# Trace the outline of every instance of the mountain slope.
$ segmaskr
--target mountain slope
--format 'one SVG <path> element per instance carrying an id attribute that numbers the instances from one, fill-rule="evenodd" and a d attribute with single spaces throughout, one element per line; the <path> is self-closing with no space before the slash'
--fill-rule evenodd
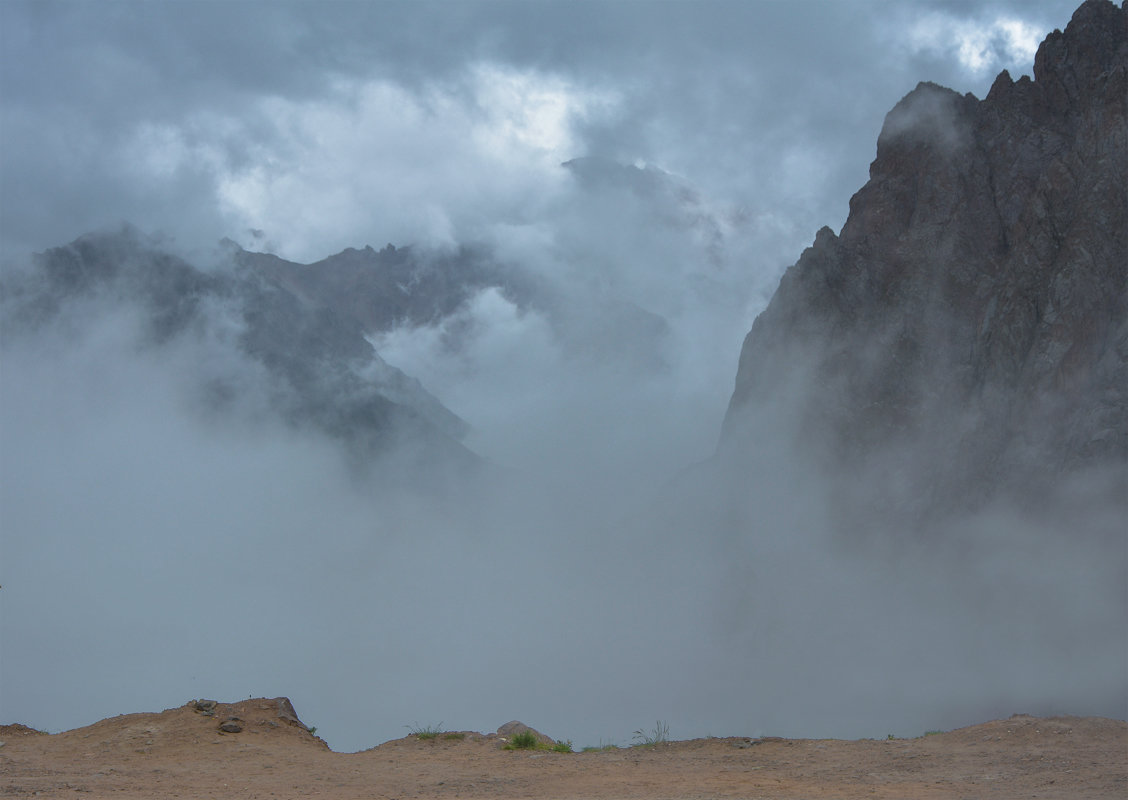
<path id="1" fill-rule="evenodd" d="M 921 84 L 888 113 L 867 183 L 851 200 L 849 218 L 838 236 L 825 227 L 782 280 L 777 292 L 745 339 L 719 451 L 728 458 L 746 457 L 769 430 L 787 427 L 829 475 L 879 486 L 884 512 L 914 520 L 977 507 L 1005 493 L 1031 498 L 1084 471 L 1111 467 L 1114 480 L 1123 485 L 1128 442 L 1128 11 L 1105 0 L 1086 0 L 1063 33 L 1055 30 L 1038 49 L 1033 80 L 1000 74 L 984 101 L 931 84 Z M 846 490 L 855 506 L 874 504 Z"/>

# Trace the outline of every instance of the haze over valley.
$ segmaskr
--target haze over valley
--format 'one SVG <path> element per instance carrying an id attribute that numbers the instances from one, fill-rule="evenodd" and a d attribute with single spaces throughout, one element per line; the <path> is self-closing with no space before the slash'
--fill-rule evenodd
<path id="1" fill-rule="evenodd" d="M 60 731 L 120 713 L 168 708 L 196 698 L 288 697 L 334 750 L 361 750 L 425 725 L 488 731 L 513 718 L 578 744 L 618 742 L 662 719 L 676 738 L 732 734 L 853 738 L 919 734 L 1022 713 L 1126 717 L 1128 703 L 1128 189 L 1128 10 L 1108 2 L 934 3 L 541 4 L 325 4 L 3 4 L 0 163 L 0 720 Z"/>

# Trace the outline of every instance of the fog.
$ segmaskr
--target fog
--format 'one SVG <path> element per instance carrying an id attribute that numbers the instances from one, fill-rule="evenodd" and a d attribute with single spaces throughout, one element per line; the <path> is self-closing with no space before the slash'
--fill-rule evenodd
<path id="1" fill-rule="evenodd" d="M 1064 489 L 1052 515 L 997 504 L 924 537 L 881 530 L 861 539 L 841 536 L 833 485 L 796 452 L 785 423 L 766 423 L 738 481 L 713 457 L 745 332 L 818 227 L 843 224 L 850 194 L 862 185 L 885 111 L 922 79 L 983 95 L 998 69 L 1029 73 L 1033 43 L 1068 20 L 1073 3 L 926 4 L 572 4 L 505 4 L 271 4 L 3 4 L 1 235 L 5 287 L 0 409 L 0 720 L 60 731 L 123 712 L 162 710 L 198 697 L 290 696 L 301 718 L 339 751 L 369 747 L 423 725 L 488 731 L 513 718 L 578 745 L 620 743 L 662 719 L 675 739 L 724 734 L 868 737 L 915 735 L 1017 713 L 1125 715 L 1128 692 L 1126 549 L 1122 519 L 1093 479 Z M 17 312 L 41 287 L 26 277 L 28 255 L 128 219 L 210 275 L 232 270 L 214 248 L 221 237 L 305 263 L 347 248 L 390 242 L 440 254 L 471 244 L 543 287 L 551 302 L 524 304 L 491 287 L 435 323 L 371 333 L 373 347 L 471 425 L 464 443 L 488 465 L 444 484 L 404 470 L 415 441 L 361 466 L 341 441 L 279 412 L 277 379 L 238 347 L 238 309 L 211 300 L 167 342 L 154 339 L 143 302 L 114 285 L 68 298 L 32 325 Z M 232 402 L 217 408 L 206 391 L 218 381 L 232 388 Z M 422 475 L 446 473 L 447 463 L 425 463 Z"/>

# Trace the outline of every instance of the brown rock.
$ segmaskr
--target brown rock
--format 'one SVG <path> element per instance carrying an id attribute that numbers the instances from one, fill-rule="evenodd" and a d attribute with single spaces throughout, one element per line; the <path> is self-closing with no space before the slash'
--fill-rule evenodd
<path id="1" fill-rule="evenodd" d="M 276 708 L 278 718 L 290 724 L 305 727 L 298 717 L 294 708 L 290 700 L 286 697 L 279 697 L 272 701 Z"/>
<path id="2" fill-rule="evenodd" d="M 511 739 L 515 735 L 528 732 L 533 734 L 540 743 L 549 746 L 555 745 L 555 741 L 550 737 L 530 727 L 519 721 L 514 720 L 504 724 L 498 728 L 497 735 L 507 739 Z"/>
<path id="3" fill-rule="evenodd" d="M 217 701 L 203 699 L 193 700 L 190 704 L 195 710 L 204 714 L 209 715 L 213 714 L 215 709 L 218 704 Z"/>

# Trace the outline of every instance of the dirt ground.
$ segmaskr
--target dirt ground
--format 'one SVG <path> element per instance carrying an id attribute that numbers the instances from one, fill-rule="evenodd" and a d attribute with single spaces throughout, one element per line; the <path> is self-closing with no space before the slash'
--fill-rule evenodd
<path id="1" fill-rule="evenodd" d="M 576 753 L 505 749 L 506 739 L 496 734 L 444 732 L 428 740 L 412 735 L 353 755 L 333 752 L 301 724 L 286 698 L 249 700 L 232 704 L 191 703 L 161 713 L 124 715 L 51 736 L 17 724 L 0 727 L 0 797 L 227 798 L 648 798 L 773 798 L 1128 798 L 1128 724 L 1100 718 L 1021 716 L 913 739 L 851 741 L 721 738 Z"/>

